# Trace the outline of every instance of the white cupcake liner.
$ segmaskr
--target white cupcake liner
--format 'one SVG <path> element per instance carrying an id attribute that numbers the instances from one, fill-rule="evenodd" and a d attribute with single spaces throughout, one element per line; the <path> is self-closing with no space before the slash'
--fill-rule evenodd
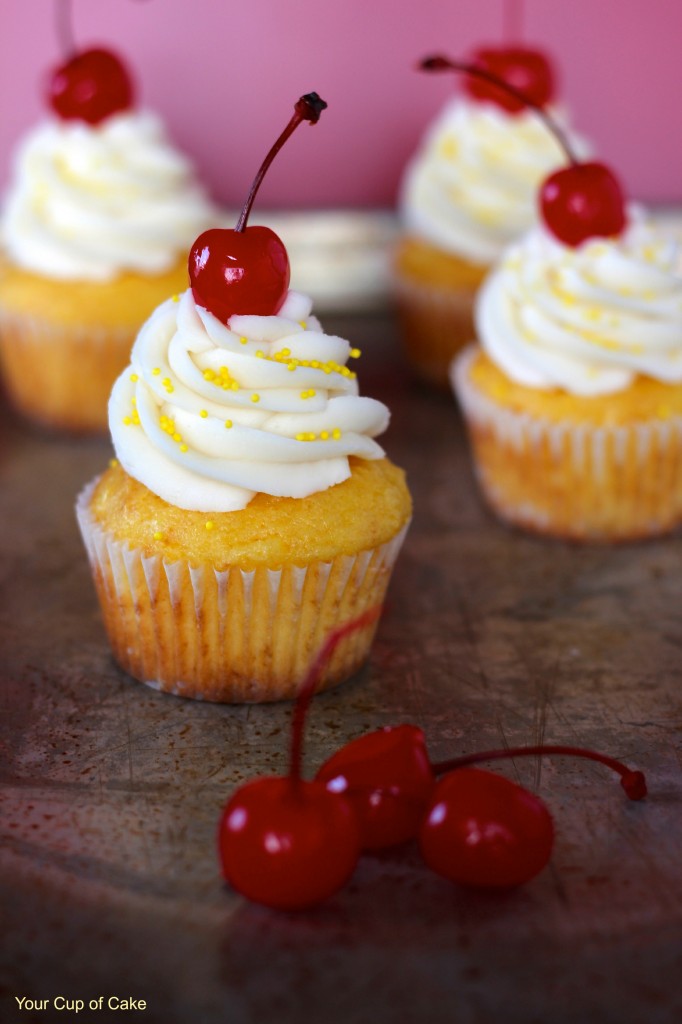
<path id="1" fill-rule="evenodd" d="M 264 702 L 294 697 L 314 656 L 330 631 L 381 603 L 409 524 L 384 545 L 351 556 L 341 555 L 331 561 L 274 569 L 262 567 L 247 571 L 234 566 L 220 571 L 209 565 L 193 566 L 186 560 L 170 562 L 159 555 L 146 556 L 101 528 L 92 516 L 89 505 L 97 479 L 80 492 L 76 512 L 103 611 L 105 624 L 117 660 L 132 675 L 153 688 L 181 696 L 225 702 Z M 325 670 L 320 689 L 344 680 L 366 660 L 376 624 L 348 636 L 340 643 Z"/>
<path id="2" fill-rule="evenodd" d="M 8 391 L 18 409 L 25 415 L 42 425 L 77 432 L 99 432 L 107 429 L 107 404 L 112 384 L 128 363 L 131 348 L 136 335 L 135 327 L 109 327 L 54 323 L 34 315 L 11 312 L 0 308 L 0 360 Z"/>
<path id="3" fill-rule="evenodd" d="M 470 346 L 451 362 L 450 377 L 472 439 L 475 472 L 483 493 L 495 511 L 506 520 L 536 531 L 587 540 L 624 540 L 657 535 L 669 531 L 682 522 L 682 417 L 628 425 L 598 426 L 553 421 L 503 407 L 479 391 L 468 374 L 478 348 Z M 494 446 L 496 457 L 505 459 L 503 475 L 490 462 L 489 454 Z"/>

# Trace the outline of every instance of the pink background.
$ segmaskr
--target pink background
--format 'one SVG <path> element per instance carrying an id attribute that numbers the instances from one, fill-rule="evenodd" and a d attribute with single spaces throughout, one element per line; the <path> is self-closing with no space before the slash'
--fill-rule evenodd
<path id="1" fill-rule="evenodd" d="M 277 160 L 260 194 L 260 207 L 392 206 L 401 167 L 425 126 L 454 86 L 447 79 L 421 75 L 413 70 L 416 59 L 436 50 L 458 57 L 477 43 L 502 41 L 503 0 L 74 0 L 75 33 L 79 44 L 106 43 L 125 55 L 136 77 L 141 101 L 162 113 L 176 142 L 193 156 L 216 199 L 240 207 L 260 160 L 291 114 L 294 101 L 302 93 L 316 89 L 330 104 L 318 127 L 302 126 Z M 599 154 L 619 172 L 631 196 L 657 203 L 682 203 L 682 2 L 678 0 L 525 0 L 525 41 L 545 46 L 559 65 L 562 96 L 572 111 L 574 123 L 592 139 Z M 0 127 L 1 183 L 6 183 L 12 145 L 43 113 L 41 93 L 45 70 L 60 60 L 52 0 L 0 0 L 0 91 L 4 113 Z"/>

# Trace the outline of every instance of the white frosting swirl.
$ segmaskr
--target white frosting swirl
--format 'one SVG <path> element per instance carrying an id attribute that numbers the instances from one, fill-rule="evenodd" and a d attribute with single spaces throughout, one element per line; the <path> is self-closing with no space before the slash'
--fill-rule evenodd
<path id="1" fill-rule="evenodd" d="M 577 248 L 564 247 L 539 225 L 509 251 L 484 284 L 477 297 L 476 320 L 480 343 L 494 362 L 515 382 L 540 389 L 558 388 L 582 396 L 605 394 L 626 388 L 638 373 L 665 382 L 682 382 L 682 275 L 679 260 L 679 244 L 643 218 L 641 211 L 630 209 L 630 225 L 622 238 L 589 240 Z"/>
<path id="2" fill-rule="evenodd" d="M 457 97 L 449 102 L 427 132 L 421 146 L 408 166 L 403 180 L 400 199 L 402 217 L 407 230 L 448 252 L 458 254 L 476 264 L 485 265 L 495 262 L 507 246 L 527 230 L 537 219 L 537 187 L 547 174 L 565 164 L 565 158 L 555 138 L 532 110 L 513 115 L 493 104 L 476 102 Z M 588 148 L 583 140 L 571 135 L 572 144 L 578 155 L 585 156 Z M 564 118 L 555 110 L 550 113 L 563 126 Z"/>
<path id="3" fill-rule="evenodd" d="M 178 299 L 162 303 L 142 328 L 131 353 L 131 364 L 114 385 L 109 405 L 109 423 L 117 456 L 124 469 L 165 501 L 184 509 L 213 512 L 243 509 L 257 492 L 299 498 L 338 484 L 350 476 L 348 456 L 382 459 L 384 452 L 372 438 L 385 430 L 390 416 L 385 405 L 373 399 L 359 396 L 356 375 L 345 364 L 353 352 L 347 340 L 324 334 L 318 321 L 310 315 L 312 300 L 291 290 L 277 316 L 232 316 L 226 325 L 195 303 L 190 289 Z"/>
<path id="4" fill-rule="evenodd" d="M 148 111 L 131 111 L 114 115 L 97 125 L 55 119 L 42 123 L 27 136 L 16 153 L 13 180 L 8 193 L 2 220 L 2 239 L 11 259 L 24 269 L 62 279 L 110 280 L 125 270 L 156 274 L 168 270 L 199 233 L 211 224 L 214 214 L 188 160 L 169 144 L 159 117 Z"/>

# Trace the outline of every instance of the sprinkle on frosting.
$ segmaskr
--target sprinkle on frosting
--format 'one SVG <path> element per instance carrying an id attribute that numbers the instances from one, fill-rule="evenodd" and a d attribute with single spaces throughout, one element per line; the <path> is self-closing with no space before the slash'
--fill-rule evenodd
<path id="1" fill-rule="evenodd" d="M 276 316 L 233 316 L 226 326 L 195 302 L 189 289 L 176 304 L 171 299 L 158 308 L 141 330 L 131 353 L 132 366 L 119 377 L 110 399 L 110 424 L 116 452 L 124 469 L 166 501 L 179 507 L 208 512 L 230 511 L 245 507 L 257 491 L 279 496 L 303 497 L 339 483 L 350 475 L 348 456 L 372 459 L 383 458 L 383 451 L 373 439 L 387 427 L 388 411 L 382 403 L 359 395 L 356 375 L 345 366 L 352 349 L 346 340 L 325 334 L 311 311 L 311 300 L 292 291 Z M 121 424 L 124 415 L 132 420 L 125 430 Z"/>
<path id="2" fill-rule="evenodd" d="M 638 373 L 665 382 L 682 382 L 682 276 L 679 271 L 679 245 L 645 220 L 642 211 L 633 206 L 630 213 L 630 227 L 621 239 L 586 243 L 577 248 L 565 247 L 539 226 L 510 249 L 479 292 L 476 315 L 479 339 L 489 356 L 509 378 L 528 387 L 559 388 L 585 397 L 624 390 Z"/>

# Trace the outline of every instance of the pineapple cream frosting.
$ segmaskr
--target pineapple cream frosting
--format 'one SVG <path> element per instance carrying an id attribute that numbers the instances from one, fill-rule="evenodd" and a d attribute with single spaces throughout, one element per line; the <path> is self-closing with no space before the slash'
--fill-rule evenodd
<path id="1" fill-rule="evenodd" d="M 441 249 L 461 256 L 476 264 L 485 265 L 495 262 L 509 244 L 525 232 L 537 219 L 536 198 L 538 185 L 549 173 L 565 164 L 565 157 L 556 140 L 532 110 L 513 116 L 492 104 L 475 102 L 456 97 L 449 102 L 428 131 L 420 148 L 408 166 L 402 185 L 400 205 L 403 222 L 408 231 Z M 578 156 L 585 156 L 588 148 L 582 139 L 569 135 Z M 551 114 L 561 125 L 565 121 L 556 110 Z"/>
<path id="2" fill-rule="evenodd" d="M 621 238 L 588 240 L 575 249 L 556 241 L 541 225 L 531 230 L 521 242 L 511 247 L 484 284 L 477 299 L 476 318 L 479 339 L 487 354 L 507 376 L 520 385 L 542 389 L 558 388 L 580 396 L 594 396 L 624 390 L 639 373 L 666 383 L 682 382 L 682 284 L 678 243 L 646 220 L 640 210 L 631 208 L 629 226 Z"/>
<path id="3" fill-rule="evenodd" d="M 210 224 L 215 216 L 188 160 L 169 144 L 160 118 L 150 111 L 129 111 L 109 117 L 99 125 L 53 119 L 41 123 L 23 141 L 16 153 L 12 183 L 7 196 L 0 229 L 5 249 L 14 263 L 26 270 L 56 278 L 107 281 L 128 270 L 157 275 L 170 269 L 194 237 Z"/>
<path id="4" fill-rule="evenodd" d="M 160 305 L 142 328 L 132 350 L 131 364 L 114 385 L 109 405 L 109 424 L 117 457 L 124 470 L 164 500 L 182 509 L 217 512 L 243 509 L 258 491 L 275 496 L 301 498 L 337 484 L 350 477 L 349 458 L 382 459 L 383 450 L 372 438 L 386 430 L 390 412 L 380 401 L 359 396 L 356 374 L 345 363 L 361 354 L 341 338 L 325 334 L 311 311 L 311 299 L 290 290 L 277 316 L 233 315 L 226 325 L 196 303 L 190 289 Z"/>

